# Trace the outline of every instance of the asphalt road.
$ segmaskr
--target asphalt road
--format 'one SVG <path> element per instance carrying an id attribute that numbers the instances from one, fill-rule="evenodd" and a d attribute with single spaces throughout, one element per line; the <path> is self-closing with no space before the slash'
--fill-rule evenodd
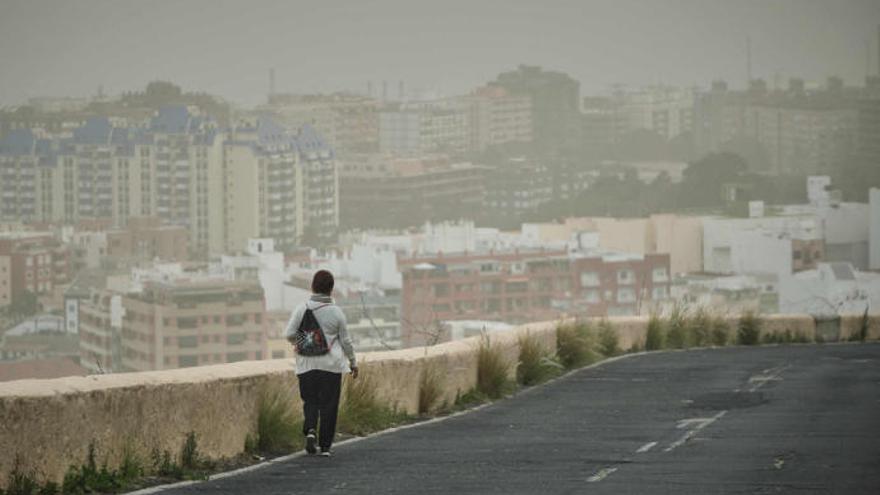
<path id="1" fill-rule="evenodd" d="M 243 474 L 165 491 L 169 494 L 216 494 L 247 493 L 271 494 L 500 493 L 730 494 L 799 493 L 838 494 L 880 493 L 880 344 L 846 344 L 714 349 L 644 354 L 590 368 L 465 415 L 336 447 L 335 458 L 300 457 Z"/>

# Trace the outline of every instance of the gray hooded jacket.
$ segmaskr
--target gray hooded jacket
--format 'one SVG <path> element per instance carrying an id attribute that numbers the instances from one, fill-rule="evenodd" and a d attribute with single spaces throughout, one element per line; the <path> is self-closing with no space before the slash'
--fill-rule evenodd
<path id="1" fill-rule="evenodd" d="M 350 336 L 347 330 L 345 315 L 329 296 L 314 294 L 310 300 L 293 310 L 285 332 L 285 338 L 293 343 L 293 338 L 302 320 L 306 308 L 311 309 L 327 339 L 331 343 L 330 352 L 321 356 L 296 356 L 296 375 L 302 374 L 314 370 L 322 370 L 337 373 L 348 373 L 356 364 L 356 359 Z"/>

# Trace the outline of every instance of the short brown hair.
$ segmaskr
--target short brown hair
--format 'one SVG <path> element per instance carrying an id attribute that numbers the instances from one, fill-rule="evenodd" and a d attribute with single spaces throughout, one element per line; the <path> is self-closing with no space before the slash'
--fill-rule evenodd
<path id="1" fill-rule="evenodd" d="M 319 294 L 330 295 L 334 286 L 334 278 L 330 271 L 324 270 L 319 270 L 314 276 L 311 284 L 312 292 Z"/>

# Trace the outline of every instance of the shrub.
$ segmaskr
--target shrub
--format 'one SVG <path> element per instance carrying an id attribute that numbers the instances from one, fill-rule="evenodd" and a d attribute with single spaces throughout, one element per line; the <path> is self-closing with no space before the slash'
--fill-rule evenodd
<path id="1" fill-rule="evenodd" d="M 568 369 L 573 369 L 588 365 L 598 360 L 599 356 L 594 349 L 594 337 L 591 326 L 586 322 L 577 322 L 569 324 L 562 324 L 557 327 L 557 355 L 562 365 Z"/>
<path id="2" fill-rule="evenodd" d="M 99 469 L 96 460 L 96 449 L 94 443 L 89 443 L 86 462 L 80 466 L 71 466 L 65 475 L 62 485 L 62 493 L 69 493 L 114 492 L 124 488 L 132 480 L 122 480 L 118 473 L 109 469 L 105 462 Z"/>
<path id="3" fill-rule="evenodd" d="M 370 375 L 362 370 L 358 379 L 346 377 L 342 392 L 342 399 L 339 414 L 339 430 L 355 435 L 361 436 L 393 426 L 405 420 L 406 416 L 381 402 L 376 393 L 376 386 Z"/>
<path id="4" fill-rule="evenodd" d="M 40 488 L 36 480 L 36 473 L 33 471 L 25 471 L 22 465 L 22 461 L 20 457 L 16 456 L 14 461 L 13 468 L 8 477 L 5 493 L 0 489 L 0 493 L 4 493 L 8 495 L 30 495 L 37 492 Z"/>
<path id="5" fill-rule="evenodd" d="M 665 344 L 665 334 L 663 321 L 657 314 L 651 314 L 647 326 L 645 348 L 647 351 L 658 350 L 663 348 Z"/>
<path id="6" fill-rule="evenodd" d="M 689 321 L 690 337 L 690 344 L 696 347 L 702 347 L 711 343 L 712 339 L 711 331 L 712 329 L 712 320 L 707 310 L 703 307 L 699 307 L 693 314 Z"/>
<path id="7" fill-rule="evenodd" d="M 870 320 L 868 312 L 868 308 L 866 308 L 859 322 L 859 326 L 858 330 L 849 336 L 849 341 L 854 342 L 866 342 L 870 327 Z"/>
<path id="8" fill-rule="evenodd" d="M 477 390 L 493 400 L 501 397 L 511 389 L 511 384 L 508 378 L 509 365 L 505 359 L 502 348 L 496 344 L 492 344 L 489 336 L 484 334 L 481 339 L 478 349 L 477 378 Z"/>
<path id="9" fill-rule="evenodd" d="M 418 414 L 423 415 L 428 414 L 434 409 L 442 395 L 443 381 L 443 377 L 436 363 L 430 362 L 423 367 L 420 378 L 418 404 Z"/>
<path id="10" fill-rule="evenodd" d="M 758 344 L 760 340 L 762 323 L 760 317 L 752 311 L 748 311 L 739 317 L 737 329 L 737 343 L 740 345 L 754 345 Z"/>
<path id="11" fill-rule="evenodd" d="M 519 351 L 519 361 L 517 367 L 517 382 L 523 385 L 528 386 L 538 384 L 558 375 L 562 366 L 554 361 L 539 339 L 534 335 L 527 333 L 518 337 Z"/>
<path id="12" fill-rule="evenodd" d="M 152 471 L 153 473 L 161 477 L 167 477 L 177 479 L 183 479 L 183 469 L 173 460 L 171 453 L 167 450 L 159 451 L 156 447 L 151 451 Z M 67 484 L 67 480 L 65 477 L 65 487 Z M 67 494 L 67 488 L 63 489 Z"/>
<path id="13" fill-rule="evenodd" d="M 606 319 L 602 319 L 598 326 L 599 353 L 607 357 L 611 357 L 619 355 L 621 352 L 619 345 L 618 335 L 612 323 Z"/>
<path id="14" fill-rule="evenodd" d="M 279 386 L 272 386 L 263 389 L 258 400 L 258 407 L 257 428 L 255 438 L 252 438 L 250 447 L 256 451 L 267 453 L 283 453 L 297 450 L 302 447 L 303 441 L 301 430 L 302 424 L 300 416 L 295 409 L 289 391 Z"/>
<path id="15" fill-rule="evenodd" d="M 716 346 L 726 346 L 729 340 L 730 326 L 724 317 L 720 315 L 711 316 L 711 328 L 710 335 L 711 343 Z"/>
<path id="16" fill-rule="evenodd" d="M 667 323 L 666 334 L 666 346 L 671 348 L 680 349 L 684 348 L 688 346 L 688 321 L 686 309 L 676 303 L 671 312 Z"/>

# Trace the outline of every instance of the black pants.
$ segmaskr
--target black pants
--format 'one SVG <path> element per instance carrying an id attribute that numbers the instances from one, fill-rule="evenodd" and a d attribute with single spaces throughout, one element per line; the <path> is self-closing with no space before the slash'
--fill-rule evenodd
<path id="1" fill-rule="evenodd" d="M 319 446 L 325 450 L 329 450 L 333 441 L 336 427 L 341 385 L 342 374 L 319 370 L 314 370 L 298 375 L 300 394 L 303 404 L 304 419 L 303 428 L 303 435 L 307 434 L 309 430 L 318 429 L 318 423 L 320 417 Z"/>

